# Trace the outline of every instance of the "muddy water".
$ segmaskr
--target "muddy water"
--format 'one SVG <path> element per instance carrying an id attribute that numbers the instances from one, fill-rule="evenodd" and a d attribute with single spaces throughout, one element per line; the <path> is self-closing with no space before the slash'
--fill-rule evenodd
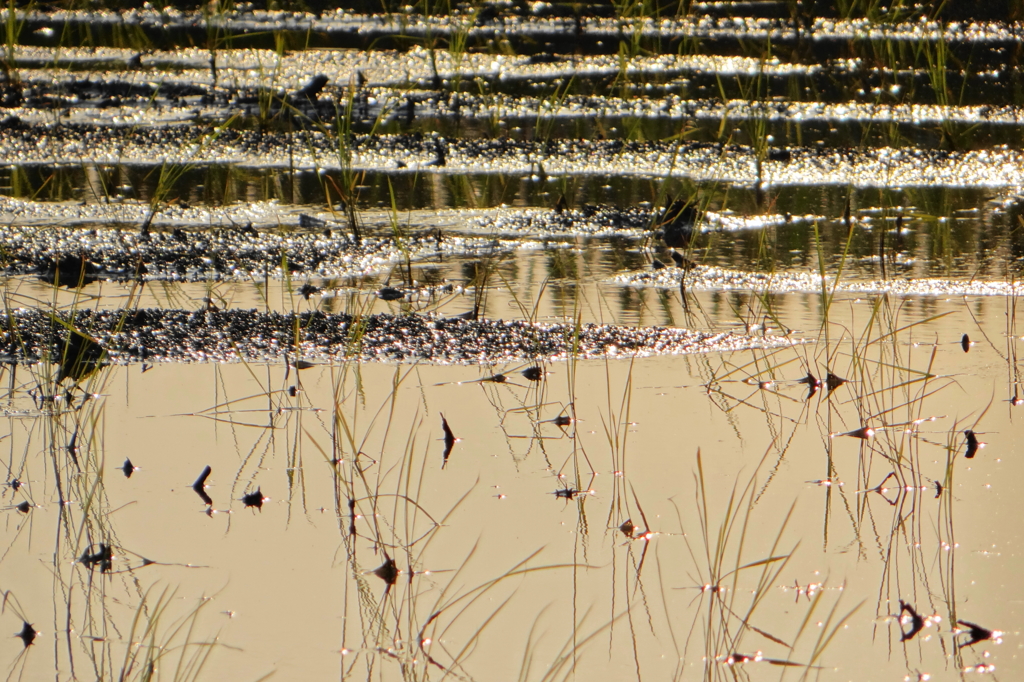
<path id="1" fill-rule="evenodd" d="M 921 614 L 943 616 L 907 653 L 911 666 L 951 675 L 953 668 L 986 662 L 1011 675 L 1015 665 L 1003 647 L 986 641 L 956 653 L 948 627 L 951 605 L 957 618 L 1010 631 L 1020 617 L 1012 603 L 991 596 L 1013 589 L 1015 528 L 1012 374 L 1004 358 L 1020 342 L 1006 337 L 1007 299 L 892 298 L 877 310 L 874 299 L 834 301 L 830 342 L 781 351 L 552 363 L 543 382 L 535 385 L 510 370 L 508 383 L 466 383 L 516 368 L 378 364 L 317 366 L 301 371 L 302 393 L 291 399 L 283 365 L 160 365 L 144 374 L 135 366 L 112 368 L 98 387 L 102 430 L 88 450 L 101 477 L 81 475 L 63 515 L 70 520 L 99 515 L 93 532 L 117 547 L 111 576 L 75 563 L 87 540 L 67 537 L 45 452 L 50 423 L 72 423 L 34 414 L 10 418 L 10 461 L 25 487 L 8 497 L 40 504 L 26 517 L 9 510 L 7 569 L 17 582 L 21 605 L 54 604 L 31 617 L 42 635 L 25 661 L 29 678 L 53 673 L 52 644 L 63 671 L 71 668 L 63 651 L 68 603 L 76 624 L 72 644 L 122 653 L 130 640 L 131 607 L 146 590 L 177 590 L 158 626 L 167 628 L 209 598 L 190 638 L 214 649 L 202 676 L 255 679 L 274 670 L 318 677 L 372 665 L 435 669 L 413 645 L 431 614 L 454 601 L 431 625 L 430 656 L 448 668 L 457 657 L 468 675 L 554 664 L 577 637 L 577 674 L 627 676 L 640 675 L 701 674 L 708 620 L 714 637 L 741 637 L 727 648 L 787 661 L 810 661 L 817 640 L 857 606 L 816 665 L 845 680 L 903 675 L 908 663 L 879 644 L 897 638 L 898 599 L 911 599 Z M 818 296 L 788 293 L 778 303 L 779 319 L 811 338 L 820 315 Z M 735 325 L 734 307 L 756 303 L 747 295 L 703 293 L 691 300 L 716 327 Z M 852 382 L 806 400 L 807 385 L 782 382 L 825 372 L 825 347 L 833 348 L 832 369 Z M 747 618 L 755 590 L 759 600 L 749 623 L 794 649 L 738 626 L 713 595 L 696 588 L 719 580 L 730 608 Z M 622 313 L 611 292 L 590 286 L 578 308 L 595 315 Z M 687 320 L 677 297 L 661 308 L 649 300 L 640 317 L 649 325 Z M 853 353 L 849 350 L 884 335 L 868 321 L 893 314 L 895 327 L 948 314 Z M 431 573 L 400 577 L 389 593 L 376 575 L 385 548 L 400 568 Z M 211 516 L 191 486 L 205 466 L 213 467 L 206 491 L 218 512 Z M 987 444 L 973 460 L 964 459 L 963 429 L 973 425 Z M 893 364 L 936 377 L 895 390 Z M 543 570 L 505 578 L 471 606 L 468 594 L 522 565 Z M 703 522 L 714 546 L 723 523 L 734 524 L 719 560 L 704 547 Z M 441 414 L 459 438 L 445 464 Z M 241 497 L 257 488 L 268 498 L 260 511 L 244 508 Z M 911 491 L 885 478 L 897 455 Z M 628 540 L 618 528 L 628 518 L 651 538 Z M 854 431 L 866 423 L 879 429 L 870 440 L 828 434 Z M 766 578 L 758 566 L 731 574 L 738 567 L 782 555 Z M 694 478 L 703 467 L 706 521 Z M 53 565 L 53 533 L 61 537 L 63 559 Z M 753 499 L 728 512 L 749 482 Z M 959 344 L 961 332 L 979 341 L 966 355 Z M 91 501 L 82 498 L 98 480 L 104 497 Z M 94 599 L 107 603 L 105 616 L 85 610 Z M 352 493 L 357 501 L 356 536 L 347 504 Z M 120 469 L 126 457 L 140 469 L 127 479 Z M 579 421 L 561 428 L 551 420 L 572 413 Z M 574 500 L 557 497 L 566 488 L 588 491 Z M 554 299 L 538 315 L 559 316 Z M 780 381 L 763 390 L 746 379 Z M 916 426 L 886 426 L 935 417 Z M 68 432 L 49 435 L 66 444 Z"/>
<path id="2" fill-rule="evenodd" d="M 1017 678 L 1021 533 L 1015 426 L 1022 405 L 1016 319 L 1021 243 L 1019 28 L 979 14 L 846 18 L 710 3 L 680 17 L 614 17 L 608 6 L 480 5 L 452 15 L 397 8 L 389 14 L 158 10 L 119 13 L 50 10 L 17 14 L 0 100 L 4 428 L 0 589 L 5 591 L 0 651 L 13 679 L 693 679 L 813 677 L 827 680 Z M 676 228 L 661 207 L 677 196 L 698 209 L 697 225 Z"/>

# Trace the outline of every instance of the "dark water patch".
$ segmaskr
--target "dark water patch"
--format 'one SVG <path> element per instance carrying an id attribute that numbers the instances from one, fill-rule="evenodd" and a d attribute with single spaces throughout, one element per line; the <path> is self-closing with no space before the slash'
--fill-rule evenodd
<path id="1" fill-rule="evenodd" d="M 730 334 L 697 332 L 684 329 L 587 324 L 536 324 L 524 321 L 474 320 L 430 316 L 377 314 L 363 317 L 315 312 L 292 314 L 266 313 L 253 310 L 199 311 L 144 309 L 133 311 L 78 311 L 60 317 L 104 349 L 111 362 L 216 362 L 227 361 L 272 362 L 292 357 L 413 362 L 418 361 L 465 364 L 608 357 L 627 357 L 791 346 L 796 340 L 782 337 L 747 337 Z M 2 353 L 10 362 L 59 357 L 67 331 L 55 324 L 50 313 L 34 309 L 21 309 L 0 320 L 7 329 Z"/>
<path id="2" fill-rule="evenodd" d="M 511 231 L 521 234 L 525 224 L 544 225 L 545 209 L 612 209 L 649 211 L 670 196 L 700 196 L 729 230 L 736 219 L 772 225 L 780 220 L 806 222 L 806 216 L 827 218 L 842 216 L 848 196 L 856 209 L 879 215 L 883 208 L 895 214 L 969 218 L 971 212 L 1011 211 L 1020 204 L 1020 192 L 1012 185 L 995 194 L 985 189 L 890 187 L 852 191 L 842 186 L 792 185 L 758 189 L 720 183 L 614 175 L 548 175 L 541 164 L 530 173 L 500 173 L 420 175 L 397 171 L 366 171 L 352 190 L 359 216 L 371 229 L 390 226 L 392 216 L 379 210 L 397 206 L 399 225 L 405 227 L 497 227 L 486 209 L 510 206 L 533 209 L 534 213 L 506 214 Z M 0 168 L 0 193 L 14 198 L 0 202 L 0 215 L 8 225 L 98 226 L 106 224 L 140 227 L 150 214 L 152 198 L 161 195 L 168 201 L 153 217 L 151 226 L 167 229 L 252 224 L 260 229 L 300 227 L 305 214 L 346 229 L 341 205 L 332 213 L 323 209 L 332 182 L 340 186 L 346 175 L 336 171 L 284 171 L 226 164 L 186 167 L 162 183 L 159 165 L 22 164 Z M 467 209 L 463 214 L 436 214 L 431 221 L 418 209 Z M 595 232 L 573 218 L 573 230 L 577 235 Z M 613 216 L 601 228 L 613 225 Z"/>
<path id="3" fill-rule="evenodd" d="M 0 210 L 8 220 L 21 224 L 99 225 L 106 223 L 141 225 L 154 197 L 165 197 L 168 204 L 153 219 L 154 226 L 180 227 L 252 223 L 258 227 L 297 226 L 299 213 L 321 214 L 328 200 L 337 200 L 335 189 L 351 182 L 351 176 L 340 170 L 287 170 L 220 163 L 185 167 L 171 174 L 161 174 L 161 164 L 108 165 L 28 164 L 0 167 L 0 196 L 34 200 L 20 207 L 13 203 L 0 204 Z M 421 209 L 485 209 L 509 205 L 554 207 L 563 195 L 572 207 L 585 203 L 631 205 L 658 198 L 658 186 L 649 179 L 608 175 L 566 177 L 518 173 L 420 174 L 388 170 L 362 172 L 348 197 L 359 207 L 361 216 L 395 208 L 402 212 Z M 343 206 L 335 203 L 335 218 L 342 219 Z M 409 216 L 401 214 L 398 222 L 405 223 Z M 58 205 L 53 202 L 78 202 Z"/>

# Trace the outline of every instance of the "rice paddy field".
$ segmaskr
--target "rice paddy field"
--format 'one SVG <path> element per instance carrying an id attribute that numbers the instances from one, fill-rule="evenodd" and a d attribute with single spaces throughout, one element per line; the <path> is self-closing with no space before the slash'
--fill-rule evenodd
<path id="1" fill-rule="evenodd" d="M 1016 316 L 1024 251 L 1024 5 L 1015 0 L 986 3 L 826 2 L 433 2 L 129 4 L 9 3 L 0 13 L 0 392 L 0 658 L 7 680 L 504 680 L 550 682 L 565 680 L 1013 680 L 1022 675 L 1024 516 L 1012 483 L 1024 479 L 1015 431 L 1024 397 Z"/>

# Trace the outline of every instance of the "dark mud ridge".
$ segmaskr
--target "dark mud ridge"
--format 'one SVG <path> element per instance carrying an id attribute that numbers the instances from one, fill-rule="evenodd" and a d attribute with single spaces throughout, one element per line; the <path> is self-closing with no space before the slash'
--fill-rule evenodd
<path id="1" fill-rule="evenodd" d="M 836 280 L 829 276 L 824 277 L 812 272 L 782 272 L 766 273 L 748 272 L 711 266 L 694 265 L 689 270 L 668 266 L 655 270 L 624 272 L 610 278 L 613 282 L 628 286 L 674 289 L 680 287 L 685 277 L 685 288 L 689 290 L 738 290 L 774 293 L 804 293 L 819 294 L 825 292 L 855 295 L 888 294 L 900 296 L 1020 296 L 1024 291 L 1024 285 L 1011 281 L 988 281 L 972 279 L 911 278 L 895 277 L 885 280 Z"/>
<path id="2" fill-rule="evenodd" d="M 172 165 L 193 169 L 226 163 L 241 169 L 296 171 L 383 171 L 408 173 L 479 174 L 518 174 L 554 177 L 603 175 L 647 178 L 663 176 L 750 186 L 852 185 L 856 187 L 1003 187 L 1024 185 L 1024 152 L 1007 147 L 969 151 L 881 148 L 864 150 L 799 147 L 777 149 L 761 161 L 754 146 L 721 143 L 602 140 L 517 141 L 510 139 L 452 139 L 437 135 L 354 135 L 344 138 L 318 131 L 283 133 L 207 129 L 198 133 L 195 126 L 171 126 L 155 129 L 127 127 L 113 128 L 80 124 L 32 126 L 15 123 L 0 128 L 0 154 L 6 163 L 81 166 L 83 157 L 95 166 Z"/>
<path id="3" fill-rule="evenodd" d="M 2 351 L 7 362 L 34 362 L 47 357 L 57 362 L 71 345 L 78 353 L 83 344 L 99 343 L 87 357 L 117 364 L 134 362 L 275 361 L 298 357 L 307 361 L 344 359 L 390 361 L 424 361 L 465 364 L 531 360 L 644 356 L 787 346 L 800 341 L 781 337 L 750 337 L 724 333 L 710 333 L 671 328 L 604 325 L 538 324 L 521 321 L 473 320 L 415 315 L 376 314 L 363 317 L 315 312 L 288 314 L 259 312 L 255 310 L 196 311 L 152 309 L 129 311 L 79 311 L 62 319 L 91 340 L 82 341 L 82 334 L 71 334 L 72 343 L 68 345 L 69 332 L 48 313 L 33 309 L 20 309 L 1 317 L 5 330 Z"/>
<path id="4" fill-rule="evenodd" d="M 420 235 L 403 238 L 369 237 L 357 241 L 336 222 L 332 230 L 324 221 L 306 215 L 304 222 L 309 227 L 293 230 L 258 231 L 250 225 L 203 231 L 181 230 L 146 233 L 134 230 L 0 227 L 0 241 L 4 246 L 0 259 L 3 275 L 34 275 L 47 282 L 73 287 L 100 281 L 160 280 L 181 281 L 238 280 L 245 281 L 266 276 L 281 277 L 288 273 L 331 278 L 362 275 L 386 270 L 406 257 L 417 260 L 450 256 L 485 255 L 527 247 L 522 241 L 451 235 L 436 231 L 420 231 Z"/>
<path id="5" fill-rule="evenodd" d="M 671 52 L 684 40 L 770 41 L 785 44 L 808 40 L 818 43 L 878 40 L 976 42 L 1011 39 L 1019 35 L 1019 27 L 982 19 L 1003 18 L 1010 12 L 996 2 L 988 12 L 978 6 L 987 3 L 943 3 L 942 18 L 974 18 L 969 24 L 939 22 L 927 15 L 908 21 L 875 22 L 859 17 L 841 18 L 829 3 L 818 3 L 794 18 L 787 3 L 694 3 L 691 16 L 617 17 L 618 6 L 611 3 L 492 3 L 474 11 L 423 15 L 411 4 L 400 12 L 378 13 L 386 3 L 340 8 L 331 7 L 320 12 L 258 9 L 252 6 L 219 9 L 213 13 L 169 6 L 126 10 L 17 10 L 16 21 L 37 32 L 41 26 L 50 29 L 49 35 L 60 35 L 82 24 L 101 35 L 114 28 L 124 31 L 132 28 L 157 45 L 171 38 L 183 43 L 204 44 L 211 32 L 237 43 L 266 44 L 281 31 L 299 35 L 314 47 L 328 46 L 367 49 L 373 46 L 407 46 L 410 42 L 442 39 L 450 42 L 460 36 L 470 48 L 487 48 L 500 39 L 521 52 L 556 47 L 612 53 L 622 36 L 666 41 Z M 734 13 L 742 9 L 752 15 L 736 17 Z"/>
<path id="6" fill-rule="evenodd" d="M 0 273 L 8 275 L 34 275 L 45 281 L 72 288 L 98 281 L 165 280 L 175 281 L 244 280 L 291 275 L 332 278 L 363 275 L 386 270 L 406 258 L 416 261 L 457 256 L 484 256 L 541 246 L 540 242 L 523 241 L 523 234 L 541 240 L 574 235 L 645 237 L 658 213 L 649 209 L 588 205 L 578 209 L 486 212 L 471 219 L 454 211 L 428 222 L 432 227 L 396 239 L 393 228 L 379 219 L 363 221 L 361 231 L 368 236 L 356 240 L 349 226 L 336 220 L 301 213 L 277 214 L 268 206 L 258 230 L 251 219 L 255 211 L 221 209 L 233 227 L 197 229 L 215 217 L 207 210 L 174 208 L 160 213 L 159 231 L 142 228 L 150 218 L 149 208 L 141 204 L 52 204 L 0 199 L 0 218 L 19 225 L 0 226 Z M 125 229 L 70 227 L 112 223 Z M 69 225 L 50 229 L 32 227 L 38 222 Z M 501 239 L 496 235 L 519 235 L 519 239 Z M 231 221 L 231 217 L 251 220 L 244 222 Z"/>

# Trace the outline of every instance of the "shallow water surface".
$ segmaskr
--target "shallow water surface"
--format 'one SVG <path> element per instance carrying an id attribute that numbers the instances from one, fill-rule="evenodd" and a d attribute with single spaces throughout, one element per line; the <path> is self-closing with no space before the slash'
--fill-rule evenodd
<path id="1" fill-rule="evenodd" d="M 769 352 L 552 363 L 542 382 L 533 384 L 508 367 L 444 367 L 433 365 L 319 365 L 301 371 L 303 392 L 292 399 L 284 365 L 163 365 L 140 375 L 138 366 L 111 369 L 97 388 L 104 395 L 77 415 L 102 414 L 102 441 L 78 449 L 83 468 L 103 477 L 71 476 L 64 510 L 51 496 L 55 483 L 44 457 L 15 455 L 50 437 L 61 451 L 75 416 L 49 417 L 28 407 L 10 416 L 13 471 L 26 484 L 11 498 L 40 504 L 25 517 L 8 511 L 10 575 L 41 575 L 16 591 L 21 605 L 44 603 L 52 586 L 50 534 L 64 516 L 94 518 L 77 544 L 69 537 L 55 577 L 69 586 L 66 605 L 35 624 L 50 642 L 69 614 L 82 619 L 71 639 L 113 649 L 138 636 L 126 631 L 131 606 L 148 590 L 177 589 L 159 626 L 188 616 L 208 597 L 195 631 L 215 650 L 202 674 L 256 678 L 273 671 L 297 670 L 314 677 L 337 674 L 338 666 L 404 665 L 421 673 L 433 667 L 414 645 L 427 625 L 432 658 L 474 676 L 521 667 L 525 656 L 552 665 L 577 636 L 577 674 L 634 675 L 637 655 L 642 674 L 700 674 L 704 651 L 737 627 L 727 606 L 758 627 L 731 646 L 770 658 L 806 661 L 846 613 L 819 673 L 859 680 L 906 668 L 875 653 L 879 640 L 898 636 L 894 605 L 911 594 L 920 613 L 943 616 L 913 650 L 925 666 L 1014 665 L 992 641 L 955 651 L 946 606 L 957 603 L 956 617 L 981 624 L 1015 622 L 1014 605 L 986 596 L 1012 588 L 1019 562 L 1014 561 L 1013 408 L 1003 399 L 1013 378 L 993 376 L 1017 341 L 1005 339 L 1002 301 L 993 298 L 970 310 L 960 301 L 892 302 L 877 312 L 870 301 L 836 302 L 834 369 L 851 383 L 806 399 L 802 362 L 820 375 L 825 363 L 815 346 Z M 875 340 L 856 360 L 842 349 L 866 333 L 872 313 L 919 319 L 950 313 L 894 340 Z M 115 562 L 107 575 L 78 561 L 90 540 L 115 546 Z M 780 306 L 786 320 L 814 318 L 815 298 L 794 296 Z M 974 426 L 990 445 L 967 461 L 961 430 Z M 372 572 L 383 564 L 386 551 L 402 572 L 391 589 Z M 190 487 L 206 465 L 213 515 Z M 982 341 L 964 355 L 953 331 L 967 328 Z M 445 462 L 441 415 L 460 439 Z M 49 666 L 39 648 L 26 662 L 26 675 L 42 674 Z M 268 498 L 259 511 L 243 507 L 242 496 L 257 489 Z M 836 435 L 864 425 L 878 429 L 870 440 Z M 104 617 L 78 611 L 97 598 L 109 602 Z M 124 457 L 140 469 L 125 479 Z M 506 383 L 479 381 L 507 371 Z M 618 530 L 629 518 L 636 540 Z M 749 379 L 779 382 L 762 389 Z M 580 419 L 560 427 L 562 414 Z M 905 479 L 885 479 L 894 468 Z"/>
<path id="2" fill-rule="evenodd" d="M 0 337 L 4 519 L 0 542 L 1 627 L 0 652 L 12 679 L 599 679 L 951 680 L 1022 675 L 1020 648 L 1020 454 L 1013 431 L 1024 401 L 1016 321 L 1022 242 L 1020 27 L 979 13 L 851 6 L 849 17 L 813 15 L 800 5 L 711 3 L 675 8 L 478 2 L 457 11 L 382 5 L 360 11 L 266 12 L 255 8 L 16 11 L 0 100 L 0 251 L 5 309 Z"/>

